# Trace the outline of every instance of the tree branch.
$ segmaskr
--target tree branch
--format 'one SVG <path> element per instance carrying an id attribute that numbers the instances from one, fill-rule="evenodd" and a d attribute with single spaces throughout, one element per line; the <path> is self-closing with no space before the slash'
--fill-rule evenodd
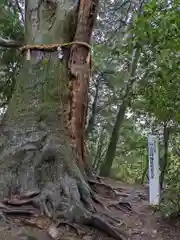
<path id="1" fill-rule="evenodd" d="M 11 48 L 18 48 L 22 46 L 24 44 L 21 42 L 15 41 L 13 40 L 5 39 L 1 37 L 0 38 L 0 47 Z"/>
<path id="2" fill-rule="evenodd" d="M 15 0 L 16 6 L 21 16 L 22 22 L 25 23 L 24 18 L 23 12 L 21 7 L 18 1 L 19 0 Z"/>

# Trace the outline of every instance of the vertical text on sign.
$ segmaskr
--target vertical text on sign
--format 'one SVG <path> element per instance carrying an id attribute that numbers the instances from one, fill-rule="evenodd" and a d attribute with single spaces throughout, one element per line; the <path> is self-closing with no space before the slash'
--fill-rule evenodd
<path id="1" fill-rule="evenodd" d="M 159 154 L 158 145 L 158 141 L 157 137 L 153 135 L 149 135 L 148 140 L 148 145 L 149 163 L 149 196 L 150 204 L 154 205 L 158 205 L 160 200 L 160 190 L 159 177 L 160 173 L 159 168 Z"/>
<path id="2" fill-rule="evenodd" d="M 150 178 L 153 179 L 154 177 L 154 142 L 150 142 L 149 145 L 149 158 L 150 164 L 149 162 L 150 166 Z"/>

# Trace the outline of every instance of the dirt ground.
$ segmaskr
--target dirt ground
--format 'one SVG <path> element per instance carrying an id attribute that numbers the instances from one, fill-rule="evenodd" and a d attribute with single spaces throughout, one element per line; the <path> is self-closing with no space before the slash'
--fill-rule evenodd
<path id="1" fill-rule="evenodd" d="M 132 186 L 108 179 L 99 179 L 99 183 L 91 181 L 90 183 L 93 189 L 98 192 L 97 203 L 97 208 L 101 213 L 102 217 L 106 211 L 116 222 L 116 227 L 122 234 L 122 240 L 149 240 L 153 239 L 160 240 L 176 240 L 180 239 L 180 221 L 179 219 L 168 221 L 163 219 L 148 203 L 148 191 L 147 187 L 137 186 Z M 72 224 L 68 224 L 64 222 L 59 223 L 59 225 L 55 227 L 51 220 L 43 216 L 38 216 L 30 218 L 28 217 L 20 217 L 16 215 L 12 217 L 6 217 L 7 222 L 5 223 L 3 215 L 2 214 L 0 224 L 0 240 L 50 240 L 54 239 L 67 240 L 108 240 L 112 239 L 105 233 L 91 227 L 79 226 Z"/>
<path id="2" fill-rule="evenodd" d="M 123 211 L 119 211 L 115 210 L 114 213 L 117 217 L 119 216 L 125 223 L 129 231 L 130 235 L 129 239 L 136 240 L 148 240 L 152 239 L 161 240 L 176 240 L 180 239 L 180 219 L 168 220 L 163 219 L 161 215 L 155 209 L 149 205 L 148 198 L 148 190 L 147 186 L 141 187 L 143 186 L 134 186 L 128 185 L 113 181 L 109 179 L 105 181 L 113 186 L 118 190 L 119 188 L 120 193 L 127 194 L 122 201 L 129 202 L 131 206 L 131 211 L 128 211 L 127 208 Z"/>

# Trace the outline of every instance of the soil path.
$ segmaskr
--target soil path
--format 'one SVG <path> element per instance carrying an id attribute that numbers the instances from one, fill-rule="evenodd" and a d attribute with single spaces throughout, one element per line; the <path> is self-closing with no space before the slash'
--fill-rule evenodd
<path id="1" fill-rule="evenodd" d="M 163 219 L 161 215 L 157 212 L 149 205 L 148 198 L 148 186 L 128 185 L 119 182 L 108 179 L 104 180 L 104 181 L 112 186 L 117 189 L 119 188 L 120 192 L 127 196 L 123 196 L 123 201 L 129 202 L 132 208 L 132 212 L 124 211 L 119 212 L 115 211 L 115 214 L 119 214 L 126 224 L 126 225 L 129 230 L 131 236 L 130 239 L 135 240 L 149 240 L 153 239 L 160 240 L 180 240 L 180 219 L 168 220 Z"/>

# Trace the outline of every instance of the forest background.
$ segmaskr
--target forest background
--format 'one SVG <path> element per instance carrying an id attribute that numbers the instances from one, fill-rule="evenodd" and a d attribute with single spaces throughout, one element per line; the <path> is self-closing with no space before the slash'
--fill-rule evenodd
<path id="1" fill-rule="evenodd" d="M 93 174 L 114 178 L 125 182 L 142 184 L 147 183 L 148 158 L 147 145 L 147 134 L 154 134 L 158 136 L 160 145 L 161 187 L 165 187 L 167 191 L 164 207 L 166 214 L 179 213 L 180 209 L 180 123 L 180 20 L 179 16 L 180 12 L 178 1 L 137 1 L 101 0 L 95 28 L 93 34 L 92 76 L 89 91 L 89 104 L 86 131 L 87 143 L 92 162 Z M 0 1 L 0 43 L 1 47 L 0 60 L 0 101 L 2 112 L 2 116 L 11 98 L 16 82 L 16 78 L 22 65 L 21 56 L 16 48 L 3 48 L 4 42 L 8 43 L 9 39 L 19 42 L 23 41 L 24 27 L 23 1 Z"/>

